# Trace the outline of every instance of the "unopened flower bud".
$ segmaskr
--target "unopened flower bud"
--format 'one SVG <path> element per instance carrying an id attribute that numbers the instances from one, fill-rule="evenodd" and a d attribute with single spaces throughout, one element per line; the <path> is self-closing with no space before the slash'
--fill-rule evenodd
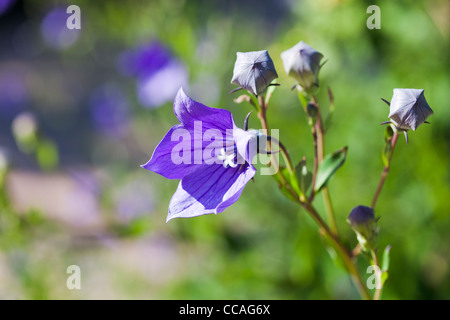
<path id="1" fill-rule="evenodd" d="M 291 77 L 297 80 L 302 89 L 307 92 L 311 92 L 315 89 L 319 87 L 318 80 L 318 75 L 320 68 L 320 62 L 323 57 L 323 55 L 302 41 L 301 41 L 293 47 L 281 53 L 281 55 L 286 73 Z"/>
<path id="2" fill-rule="evenodd" d="M 355 232 L 358 240 L 364 250 L 369 250 L 374 248 L 376 242 L 377 234 L 378 229 L 376 224 L 378 219 L 375 218 L 374 210 L 369 207 L 360 205 L 352 209 L 352 210 L 347 220 L 350 225 Z"/>
<path id="3" fill-rule="evenodd" d="M 424 89 L 394 89 L 393 97 L 390 103 L 390 110 L 389 117 L 391 121 L 398 129 L 406 131 L 410 129 L 414 131 L 422 124 L 426 121 L 427 117 L 434 113 L 433 111 L 429 106 L 424 96 Z"/>
<path id="4" fill-rule="evenodd" d="M 257 95 L 263 92 L 270 84 L 274 79 L 278 78 L 273 62 L 266 49 L 261 51 L 247 52 L 237 52 L 237 57 L 234 68 L 231 83 L 236 84 L 252 93 L 252 94 Z"/>

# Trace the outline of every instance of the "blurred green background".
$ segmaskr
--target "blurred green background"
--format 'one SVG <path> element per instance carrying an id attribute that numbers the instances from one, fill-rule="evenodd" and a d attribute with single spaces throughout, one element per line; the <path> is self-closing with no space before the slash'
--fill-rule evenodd
<path id="1" fill-rule="evenodd" d="M 280 137 L 296 163 L 305 154 L 312 166 L 312 139 L 305 116 L 291 87 L 294 82 L 284 73 L 280 53 L 302 40 L 324 54 L 327 62 L 321 71 L 318 98 L 325 113 L 328 107 L 326 87 L 333 89 L 336 106 L 333 124 L 326 137 L 326 153 L 349 145 L 348 158 L 329 185 L 341 234 L 349 249 L 357 243 L 345 219 L 355 205 L 369 205 L 382 171 L 383 128 L 378 124 L 387 120 L 388 108 L 379 98 L 391 99 L 393 88 L 422 88 L 434 114 L 428 124 L 409 134 L 409 146 L 401 136 L 394 157 L 391 171 L 377 205 L 380 228 L 380 248 L 392 245 L 390 274 L 383 293 L 385 299 L 450 299 L 449 143 L 450 133 L 450 3 L 446 1 L 375 1 L 381 10 L 381 30 L 368 30 L 366 9 L 373 1 L 318 0 L 160 1 L 26 1 L 0 0 L 0 299 L 355 299 L 359 297 L 346 272 L 333 262 L 311 219 L 297 205 L 284 198 L 271 177 L 256 175 L 255 182 L 248 184 L 238 202 L 218 216 L 211 215 L 190 219 L 176 219 L 165 223 L 169 201 L 178 183 L 138 167 L 149 159 L 157 143 L 176 121 L 171 105 L 177 89 L 181 84 L 192 98 L 209 106 L 230 109 L 240 127 L 251 107 L 232 102 L 238 96 L 227 93 L 236 87 L 230 84 L 236 52 L 268 49 L 278 72 L 280 86 L 274 93 L 268 114 L 270 127 L 280 129 Z M 67 30 L 65 9 L 72 3 L 81 7 L 82 30 Z M 68 290 L 66 267 L 75 264 L 81 267 L 81 290 Z M 361 257 L 358 264 L 365 280 L 368 261 Z M 324 214 L 323 198 L 318 195 L 314 203 Z M 260 128 L 256 116 L 250 119 L 250 127 Z"/>

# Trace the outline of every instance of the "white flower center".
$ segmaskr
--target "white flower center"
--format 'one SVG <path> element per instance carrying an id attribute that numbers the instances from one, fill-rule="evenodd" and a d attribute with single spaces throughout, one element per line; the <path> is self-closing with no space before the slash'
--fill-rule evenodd
<path id="1" fill-rule="evenodd" d="M 238 165 L 235 161 L 236 155 L 235 150 L 231 150 L 227 151 L 223 147 L 220 151 L 220 153 L 217 157 L 217 159 L 222 160 L 223 160 L 223 165 L 225 168 L 230 167 L 234 168 Z"/>

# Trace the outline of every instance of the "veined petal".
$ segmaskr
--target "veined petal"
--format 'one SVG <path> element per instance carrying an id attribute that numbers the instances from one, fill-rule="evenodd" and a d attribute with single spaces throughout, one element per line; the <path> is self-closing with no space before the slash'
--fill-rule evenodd
<path id="1" fill-rule="evenodd" d="M 181 179 L 195 170 L 200 164 L 195 164 L 193 160 L 195 149 L 193 149 L 194 145 L 192 138 L 193 138 L 188 131 L 190 138 L 186 138 L 186 141 L 179 142 L 182 139 L 174 140 L 175 135 L 181 137 L 181 134 L 177 134 L 177 130 L 185 130 L 182 125 L 174 125 L 157 146 L 150 160 L 145 164 L 141 166 L 141 167 L 159 174 L 169 179 Z M 180 143 L 185 145 L 186 149 L 191 153 L 189 156 L 185 155 L 186 159 L 185 163 L 177 163 L 180 161 L 174 161 L 174 152 L 179 149 Z M 180 154 L 178 150 L 178 152 L 178 157 Z"/>
<path id="2" fill-rule="evenodd" d="M 223 211 L 237 200 L 246 184 L 254 175 L 256 170 L 247 164 L 241 165 L 235 168 L 229 167 L 225 168 L 223 165 L 217 164 L 204 166 L 200 169 L 193 172 L 183 178 L 171 200 L 169 207 L 168 221 L 174 218 L 183 217 L 193 217 L 212 213 L 216 214 Z"/>
<path id="3" fill-rule="evenodd" d="M 209 165 L 215 163 L 222 163 L 216 158 L 222 148 L 227 148 L 234 147 L 233 130 L 229 130 L 228 134 L 219 129 L 204 127 L 202 122 L 195 121 L 193 128 L 185 128 L 182 124 L 172 127 L 155 149 L 155 150 L 150 160 L 141 167 L 157 173 L 169 179 L 181 179 L 185 176 L 196 170 L 199 165 Z"/>
<path id="4" fill-rule="evenodd" d="M 182 88 L 180 88 L 174 102 L 174 112 L 182 125 L 187 128 L 193 127 L 195 121 L 200 121 L 203 123 L 203 127 L 208 128 L 219 129 L 225 132 L 228 129 L 233 129 L 233 120 L 230 111 L 224 109 L 210 108 L 192 99 L 185 94 Z"/>

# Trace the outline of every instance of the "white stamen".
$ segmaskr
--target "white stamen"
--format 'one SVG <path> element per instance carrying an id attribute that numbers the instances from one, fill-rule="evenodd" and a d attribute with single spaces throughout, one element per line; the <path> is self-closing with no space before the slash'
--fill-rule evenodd
<path id="1" fill-rule="evenodd" d="M 223 160 L 223 165 L 226 169 L 229 166 L 233 168 L 237 167 L 238 164 L 234 162 L 235 156 L 236 156 L 234 151 L 235 150 L 226 152 L 224 147 L 220 151 L 220 155 L 216 156 L 219 160 Z"/>

